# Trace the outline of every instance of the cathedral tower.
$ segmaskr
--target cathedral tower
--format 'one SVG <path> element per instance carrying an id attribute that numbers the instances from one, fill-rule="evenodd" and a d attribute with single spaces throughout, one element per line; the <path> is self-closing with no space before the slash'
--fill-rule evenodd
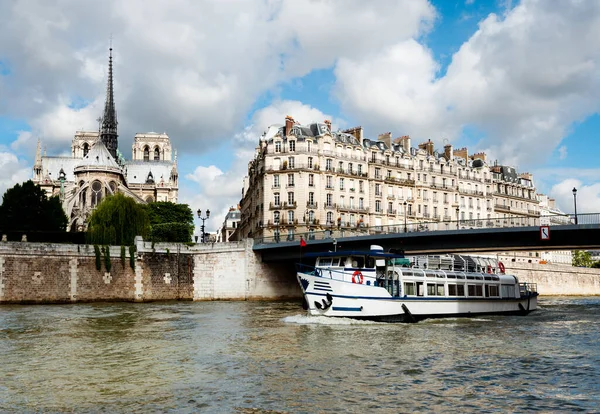
<path id="1" fill-rule="evenodd" d="M 117 130 L 117 125 L 118 125 L 114 99 L 113 82 L 112 48 L 110 48 L 109 61 L 109 68 L 107 88 L 105 105 L 100 132 L 100 138 L 114 159 L 117 160 L 118 135 Z"/>

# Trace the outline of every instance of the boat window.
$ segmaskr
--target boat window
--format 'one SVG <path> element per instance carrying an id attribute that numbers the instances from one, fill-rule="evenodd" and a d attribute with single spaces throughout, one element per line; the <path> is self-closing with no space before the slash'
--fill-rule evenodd
<path id="1" fill-rule="evenodd" d="M 437 278 L 445 278 L 445 273 L 442 271 L 436 271 L 435 273 Z"/>
<path id="2" fill-rule="evenodd" d="M 411 270 L 403 270 L 402 272 L 403 276 L 408 277 L 412 277 L 414 276 L 414 272 Z"/>
<path id="3" fill-rule="evenodd" d="M 434 272 L 430 271 L 426 271 L 424 272 L 426 277 L 433 278 L 436 276 Z"/>
<path id="4" fill-rule="evenodd" d="M 483 276 L 477 275 L 475 275 L 475 279 L 478 280 L 483 280 Z"/>
<path id="5" fill-rule="evenodd" d="M 468 287 L 468 296 L 483 296 L 483 292 L 482 285 L 475 285 L 469 284 Z"/>
<path id="6" fill-rule="evenodd" d="M 352 267 L 357 268 L 363 268 L 365 263 L 364 257 L 362 256 L 353 256 L 352 259 Z"/>
<path id="7" fill-rule="evenodd" d="M 457 286 L 457 296 L 465 296 L 465 292 L 464 285 L 460 284 L 458 285 Z"/>
<path id="8" fill-rule="evenodd" d="M 437 284 L 436 286 L 437 292 L 437 296 L 445 296 L 445 293 L 444 284 Z"/>
<path id="9" fill-rule="evenodd" d="M 372 257 L 367 257 L 366 262 L 366 268 L 374 268 L 375 266 L 375 259 Z"/>
<path id="10" fill-rule="evenodd" d="M 515 297 L 515 292 L 514 285 L 508 285 L 505 284 L 501 285 L 501 296 L 504 297 Z"/>
<path id="11" fill-rule="evenodd" d="M 430 296 L 435 296 L 436 294 L 436 285 L 431 283 L 428 283 L 427 286 L 427 295 Z"/>
<path id="12" fill-rule="evenodd" d="M 498 297 L 499 295 L 498 286 L 496 285 L 488 285 L 488 296 L 491 297 Z"/>
<path id="13" fill-rule="evenodd" d="M 418 282 L 416 283 L 417 287 L 417 296 L 424 296 L 424 289 L 423 282 Z"/>
<path id="14" fill-rule="evenodd" d="M 475 278 L 476 277 L 472 275 L 468 275 L 467 274 L 466 279 L 470 280 L 474 280 Z"/>
<path id="15" fill-rule="evenodd" d="M 463 273 L 457 273 L 456 275 L 457 279 L 465 279 L 465 274 Z"/>
<path id="16" fill-rule="evenodd" d="M 457 277 L 456 274 L 452 273 L 447 273 L 447 278 L 457 279 L 455 278 Z"/>
<path id="17" fill-rule="evenodd" d="M 406 295 L 415 295 L 415 284 L 410 282 L 404 282 L 404 291 Z"/>
<path id="18" fill-rule="evenodd" d="M 345 267 L 346 265 L 346 257 L 340 257 L 339 266 L 341 267 Z"/>
<path id="19" fill-rule="evenodd" d="M 319 261 L 319 266 L 331 266 L 332 262 L 332 259 L 330 258 L 320 258 Z"/>
<path id="20" fill-rule="evenodd" d="M 457 296 L 457 285 L 455 284 L 448 284 L 448 295 L 451 296 Z"/>
<path id="21" fill-rule="evenodd" d="M 497 275 L 493 275 L 491 276 L 492 280 L 497 281 L 499 281 L 499 277 Z"/>
<path id="22" fill-rule="evenodd" d="M 492 280 L 492 277 L 490 276 L 484 276 L 484 279 L 490 281 Z"/>
<path id="23" fill-rule="evenodd" d="M 332 258 L 331 266 L 334 266 L 339 267 L 339 258 Z"/>

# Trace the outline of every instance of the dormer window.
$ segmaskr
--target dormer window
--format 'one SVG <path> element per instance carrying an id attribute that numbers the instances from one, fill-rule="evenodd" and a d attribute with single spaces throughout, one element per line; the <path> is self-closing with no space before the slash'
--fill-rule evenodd
<path id="1" fill-rule="evenodd" d="M 146 184 L 154 184 L 154 180 L 153 176 L 151 172 L 149 172 L 149 173 L 146 180 Z"/>

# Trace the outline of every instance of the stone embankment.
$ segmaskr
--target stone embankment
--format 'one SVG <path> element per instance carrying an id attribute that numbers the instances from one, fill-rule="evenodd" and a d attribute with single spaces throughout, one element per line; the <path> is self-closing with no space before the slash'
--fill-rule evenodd
<path id="1" fill-rule="evenodd" d="M 136 250 L 132 261 L 127 247 L 124 261 L 121 246 L 109 247 L 109 260 L 102 254 L 97 258 L 94 246 L 17 242 L 0 242 L 0 303 L 60 303 L 104 301 L 209 300 L 259 300 L 300 299 L 301 293 L 296 281 L 293 263 L 262 263 L 260 256 L 252 251 L 252 240 L 236 243 L 182 245 L 174 244 L 152 244 L 138 238 L 135 244 Z M 541 295 L 600 295 L 600 269 L 575 268 L 563 265 L 536 264 L 505 262 L 507 272 L 518 276 L 521 281 L 537 283 Z"/>

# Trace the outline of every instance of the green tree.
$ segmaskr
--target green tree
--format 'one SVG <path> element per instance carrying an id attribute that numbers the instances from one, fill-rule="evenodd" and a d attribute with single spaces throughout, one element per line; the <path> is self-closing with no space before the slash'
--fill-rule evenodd
<path id="1" fill-rule="evenodd" d="M 194 228 L 193 217 L 193 212 L 187 204 L 178 204 L 170 202 L 152 202 L 145 205 L 148 212 L 151 228 L 151 237 L 154 242 L 190 242 Z"/>
<path id="2" fill-rule="evenodd" d="M 2 205 L 0 205 L 0 230 L 8 232 L 11 231 L 65 231 L 68 223 L 68 219 L 63 210 L 58 196 L 48 197 L 43 189 L 30 180 L 22 184 L 17 184 L 12 188 L 7 190 L 3 196 Z"/>
<path id="3" fill-rule="evenodd" d="M 136 236 L 147 237 L 149 232 L 149 221 L 147 212 L 143 205 L 137 203 L 132 199 L 119 193 L 112 196 L 107 197 L 96 209 L 92 214 L 89 220 L 88 229 L 88 242 L 93 244 L 116 245 L 132 245 Z"/>
<path id="4" fill-rule="evenodd" d="M 592 265 L 591 255 L 588 251 L 575 250 L 572 254 L 572 265 L 578 267 L 591 267 Z"/>

